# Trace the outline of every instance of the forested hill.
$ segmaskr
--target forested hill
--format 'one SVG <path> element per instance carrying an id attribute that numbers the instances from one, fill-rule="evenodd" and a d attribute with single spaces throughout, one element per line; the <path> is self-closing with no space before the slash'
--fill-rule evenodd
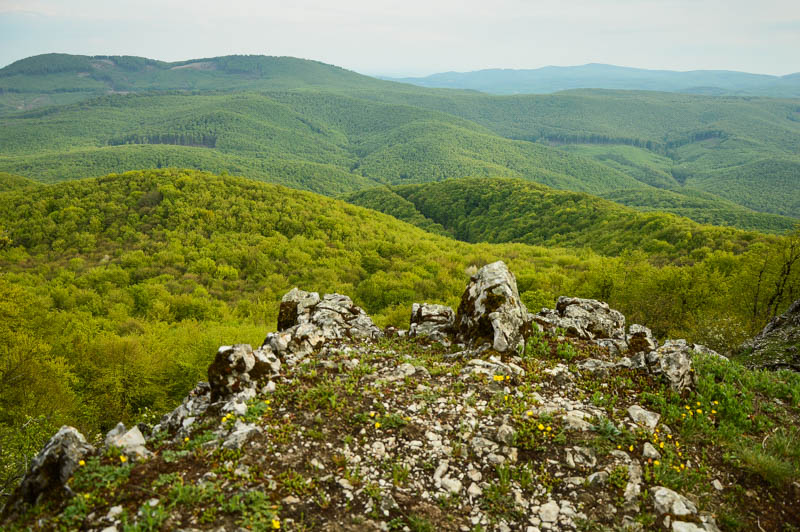
<path id="1" fill-rule="evenodd" d="M 523 178 L 557 188 L 592 193 L 645 210 L 667 210 L 699 221 L 771 232 L 785 232 L 800 213 L 800 100 L 702 96 L 674 93 L 584 90 L 547 95 L 495 96 L 466 91 L 430 89 L 379 80 L 313 61 L 259 56 L 237 56 L 166 63 L 141 58 L 73 56 L 52 53 L 20 61 L 0 70 L 0 170 L 47 182 L 146 168 L 183 167 L 242 175 L 335 196 L 381 184 L 419 183 L 471 176 Z"/>
<path id="2" fill-rule="evenodd" d="M 778 76 L 719 70 L 674 71 L 666 70 L 651 70 L 602 64 L 589 64 L 578 66 L 549 66 L 536 69 L 490 69 L 467 72 L 449 72 L 433 74 L 425 77 L 386 78 L 427 87 L 467 89 L 499 94 L 550 93 L 569 89 L 590 88 L 665 91 L 712 95 L 754 95 L 778 97 L 800 97 L 800 77 L 796 74 Z"/>
<path id="3" fill-rule="evenodd" d="M 759 233 L 702 225 L 685 218 L 663 213 L 643 213 L 587 194 L 557 190 L 539 184 L 509 179 L 460 179 L 427 184 L 386 187 L 357 192 L 346 197 L 349 202 L 381 211 L 423 228 L 469 242 L 523 242 L 529 244 L 550 246 L 587 247 L 598 253 L 612 255 L 639 250 L 646 252 L 656 261 L 680 261 L 701 259 L 716 249 L 740 253 L 754 243 L 765 239 Z"/>
<path id="4" fill-rule="evenodd" d="M 243 178 L 225 177 L 189 170 L 161 170 L 136 172 L 0 191 L 0 408 L 0 500 L 49 436 L 62 424 L 76 425 L 91 439 L 119 422 L 153 421 L 180 401 L 198 380 L 203 380 L 217 346 L 243 342 L 260 345 L 266 331 L 274 328 L 279 298 L 295 285 L 313 291 L 347 293 L 381 325 L 407 326 L 412 302 L 438 302 L 456 306 L 471 271 L 497 259 L 505 260 L 516 276 L 521 298 L 530 309 L 553 307 L 559 295 L 604 299 L 634 323 L 647 323 L 659 337 L 686 338 L 726 353 L 760 330 L 775 312 L 783 312 L 800 286 L 800 270 L 784 268 L 787 250 L 798 242 L 787 237 L 754 238 L 748 243 L 738 232 L 729 244 L 738 254 L 720 249 L 696 254 L 690 262 L 665 264 L 641 250 L 609 258 L 585 249 L 548 248 L 523 244 L 471 244 L 428 233 L 392 217 L 312 193 Z M 503 202 L 493 214 L 502 218 L 502 207 L 522 209 L 498 189 L 506 182 L 482 181 L 487 196 Z M 576 205 L 602 210 L 586 198 L 574 200 Z M 507 182 L 507 186 L 525 188 L 525 182 Z M 439 186 L 462 186 L 457 180 Z"/>

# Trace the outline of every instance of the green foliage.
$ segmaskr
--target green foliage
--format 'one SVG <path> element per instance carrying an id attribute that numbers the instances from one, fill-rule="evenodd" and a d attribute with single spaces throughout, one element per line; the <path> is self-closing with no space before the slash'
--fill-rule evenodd
<path id="1" fill-rule="evenodd" d="M 776 309 L 782 311 L 798 288 L 797 270 L 781 281 L 781 263 L 788 238 L 758 238 L 738 255 L 718 249 L 691 263 L 660 265 L 640 251 L 610 258 L 590 252 L 516 244 L 470 244 L 431 234 L 379 213 L 313 194 L 248 180 L 186 170 L 161 170 L 136 172 L 0 193 L 0 223 L 13 243 L 0 251 L 0 444 L 3 489 L 9 489 L 55 426 L 74 424 L 91 439 L 122 421 L 127 423 L 171 409 L 198 381 L 206 379 L 206 370 L 218 346 L 241 342 L 258 345 L 276 320 L 279 298 L 295 285 L 310 291 L 347 293 L 380 324 L 405 327 L 413 301 L 441 302 L 456 307 L 471 271 L 490 262 L 504 259 L 517 277 L 520 292 L 537 301 L 553 301 L 561 294 L 605 299 L 631 321 L 647 324 L 660 336 L 682 337 L 717 348 L 731 336 L 718 337 L 720 326 L 744 334 L 761 327 Z M 347 380 L 343 391 L 320 385 L 302 399 L 310 404 L 335 412 L 347 405 L 355 385 Z M 379 418 L 386 428 L 402 429 L 405 421 L 390 413 Z M 297 428 L 289 423 L 270 435 L 276 442 L 288 439 Z M 176 461 L 187 455 L 189 447 L 174 451 Z M 260 407 L 249 414 L 267 415 Z M 530 354 L 543 350 L 532 343 Z"/>
<path id="2" fill-rule="evenodd" d="M 538 245 L 581 247 L 586 246 L 599 253 L 615 256 L 625 251 L 641 250 L 649 254 L 654 260 L 701 259 L 715 249 L 741 253 L 754 242 L 763 241 L 764 237 L 758 234 L 700 225 L 689 220 L 662 213 L 639 213 L 586 194 L 556 190 L 533 183 L 502 179 L 461 179 L 423 185 L 410 185 L 359 192 L 347 197 L 351 202 L 386 212 L 425 228 L 435 223 L 457 239 L 472 242 L 521 242 Z"/>
<path id="3" fill-rule="evenodd" d="M 785 231 L 800 214 L 795 176 L 799 162 L 800 128 L 796 101 L 761 98 L 714 97 L 646 92 L 583 90 L 550 95 L 502 97 L 456 91 L 433 90 L 377 80 L 322 63 L 282 57 L 234 56 L 167 63 L 136 57 L 45 55 L 26 59 L 0 70 L 0 168 L 46 182 L 139 169 L 179 166 L 241 175 L 332 195 L 386 183 L 415 183 L 470 176 L 517 177 L 564 189 L 600 194 L 645 210 L 664 209 L 699 221 L 776 232 Z M 751 209 L 785 216 L 765 216 Z M 41 104 L 57 106 L 30 111 Z"/>

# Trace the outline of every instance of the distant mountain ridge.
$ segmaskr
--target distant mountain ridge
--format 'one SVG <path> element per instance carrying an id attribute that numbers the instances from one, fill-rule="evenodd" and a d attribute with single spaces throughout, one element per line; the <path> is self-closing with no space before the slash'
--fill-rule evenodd
<path id="1" fill-rule="evenodd" d="M 744 95 L 782 97 L 800 97 L 800 74 L 796 73 L 783 76 L 778 76 L 723 70 L 701 70 L 687 71 L 653 70 L 594 63 L 577 66 L 550 66 L 534 69 L 489 69 L 467 72 L 443 72 L 424 77 L 382 78 L 388 80 L 408 83 L 431 88 L 465 89 L 498 94 L 548 93 L 571 89 L 588 88 L 661 91 L 713 95 Z"/>

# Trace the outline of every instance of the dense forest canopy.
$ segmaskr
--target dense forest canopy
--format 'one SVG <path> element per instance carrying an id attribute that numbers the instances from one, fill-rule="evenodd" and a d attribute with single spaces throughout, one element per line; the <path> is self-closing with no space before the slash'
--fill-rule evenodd
<path id="1" fill-rule="evenodd" d="M 785 233 L 800 215 L 797 175 L 800 169 L 800 101 L 760 97 L 708 96 L 640 91 L 577 90 L 545 95 L 494 96 L 472 92 L 430 89 L 375 79 L 322 63 L 282 57 L 235 56 L 166 63 L 141 58 L 50 55 L 28 58 L 0 70 L 0 170 L 47 182 L 144 168 L 177 166 L 237 174 L 332 195 L 384 184 L 415 183 L 469 176 L 517 177 L 568 190 L 588 192 L 644 210 L 665 210 L 706 223 Z"/>

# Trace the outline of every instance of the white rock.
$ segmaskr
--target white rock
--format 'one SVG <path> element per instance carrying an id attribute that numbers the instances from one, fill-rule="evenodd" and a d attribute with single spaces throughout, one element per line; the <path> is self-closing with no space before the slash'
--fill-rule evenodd
<path id="1" fill-rule="evenodd" d="M 660 418 L 660 414 L 648 411 L 638 405 L 633 405 L 628 408 L 628 413 L 631 419 L 637 424 L 645 426 L 651 431 L 655 429 Z"/>
<path id="2" fill-rule="evenodd" d="M 660 459 L 661 457 L 660 453 L 656 449 L 651 443 L 645 442 L 643 449 L 643 457 L 647 459 Z"/>
<path id="3" fill-rule="evenodd" d="M 557 521 L 560 510 L 559 506 L 556 502 L 551 500 L 547 503 L 541 506 L 539 512 L 539 517 L 543 523 L 552 523 Z"/>
<path id="4" fill-rule="evenodd" d="M 474 482 L 472 482 L 467 491 L 470 496 L 473 497 L 478 497 L 482 495 L 482 489 Z"/>
<path id="5" fill-rule="evenodd" d="M 697 508 L 693 503 L 681 495 L 665 487 L 660 486 L 653 489 L 652 494 L 656 511 L 660 514 L 671 514 L 675 516 L 682 516 L 691 515 L 697 513 Z"/>
<path id="6" fill-rule="evenodd" d="M 457 479 L 450 477 L 446 477 L 441 480 L 442 487 L 448 491 L 453 494 L 457 494 L 461 492 L 462 487 L 462 483 Z"/>
<path id="7" fill-rule="evenodd" d="M 674 532 L 706 532 L 705 529 L 700 527 L 695 524 L 687 522 L 679 521 L 673 521 L 672 523 L 671 530 Z"/>

